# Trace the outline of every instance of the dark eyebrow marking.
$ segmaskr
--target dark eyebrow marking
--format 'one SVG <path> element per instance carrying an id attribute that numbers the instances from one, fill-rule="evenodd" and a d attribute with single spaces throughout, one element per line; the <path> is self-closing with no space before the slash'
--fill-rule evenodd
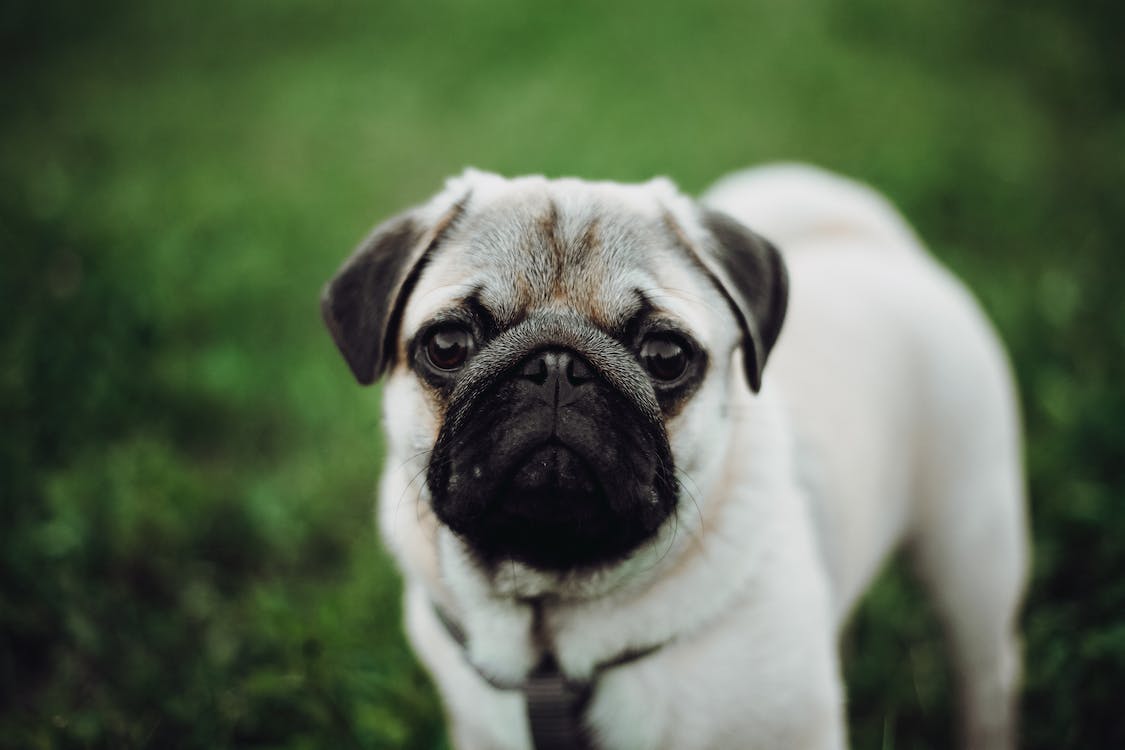
<path id="1" fill-rule="evenodd" d="M 558 234 L 559 210 L 553 199 L 549 199 L 547 212 L 537 220 L 542 238 L 552 255 L 556 276 L 560 276 L 565 262 L 564 251 Z"/>
<path id="2" fill-rule="evenodd" d="M 463 304 L 468 313 L 472 316 L 485 337 L 491 339 L 500 333 L 500 326 L 495 315 L 487 307 L 481 299 L 481 290 L 478 286 L 464 301 Z"/>
<path id="3" fill-rule="evenodd" d="M 558 207 L 553 198 L 548 198 L 548 205 L 546 213 L 537 219 L 540 241 L 544 244 L 551 261 L 550 292 L 552 296 L 560 294 L 566 277 L 566 268 L 567 264 L 566 249 L 563 245 L 560 235 L 559 227 L 560 215 Z"/>
<path id="4" fill-rule="evenodd" d="M 583 262 L 600 244 L 599 232 L 600 226 L 598 217 L 594 217 L 587 225 L 584 230 L 575 247 L 574 261 L 577 263 Z"/>
<path id="5" fill-rule="evenodd" d="M 628 318 L 620 328 L 621 339 L 626 345 L 631 347 L 640 329 L 643 322 L 655 312 L 656 308 L 640 288 L 632 290 L 637 301 L 633 311 Z"/>

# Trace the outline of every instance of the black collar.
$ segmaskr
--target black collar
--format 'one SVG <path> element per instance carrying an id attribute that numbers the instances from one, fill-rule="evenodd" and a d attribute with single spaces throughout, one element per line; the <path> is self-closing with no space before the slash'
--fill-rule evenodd
<path id="1" fill-rule="evenodd" d="M 585 709 L 596 687 L 598 679 L 608 670 L 634 662 L 652 654 L 667 644 L 663 643 L 639 649 L 631 649 L 595 665 L 587 680 L 573 680 L 563 673 L 550 649 L 546 649 L 538 665 L 525 680 L 519 682 L 499 680 L 472 662 L 467 653 L 467 639 L 463 628 L 434 602 L 434 612 L 448 634 L 461 648 L 466 661 L 483 680 L 498 690 L 517 690 L 523 693 L 534 750 L 593 750 L 595 746 L 584 723 Z"/>

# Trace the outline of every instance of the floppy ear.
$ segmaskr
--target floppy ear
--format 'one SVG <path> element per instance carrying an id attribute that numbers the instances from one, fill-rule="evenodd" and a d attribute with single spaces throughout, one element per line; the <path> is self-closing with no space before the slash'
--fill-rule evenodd
<path id="1" fill-rule="evenodd" d="M 724 213 L 704 208 L 701 222 L 713 239 L 709 258 L 719 267 L 711 270 L 734 311 L 743 335 L 744 368 L 750 386 L 755 393 L 760 390 L 762 372 L 767 358 L 779 335 L 786 310 L 788 295 L 788 276 L 782 257 L 772 244 Z"/>
<path id="2" fill-rule="evenodd" d="M 383 372 L 393 355 L 395 332 L 401 313 L 400 297 L 409 292 L 405 283 L 417 266 L 415 249 L 422 239 L 423 231 L 409 212 L 391 219 L 377 227 L 359 246 L 324 288 L 321 297 L 321 312 L 326 325 L 357 380 L 364 385 L 374 382 Z"/>
<path id="3" fill-rule="evenodd" d="M 324 288 L 321 297 L 322 316 L 334 340 L 359 383 L 366 385 L 372 383 L 394 362 L 399 327 L 406 302 L 431 254 L 440 241 L 460 217 L 471 196 L 471 189 L 465 190 L 461 181 L 449 181 L 445 190 L 426 204 L 399 215 L 379 225 L 359 246 Z"/>

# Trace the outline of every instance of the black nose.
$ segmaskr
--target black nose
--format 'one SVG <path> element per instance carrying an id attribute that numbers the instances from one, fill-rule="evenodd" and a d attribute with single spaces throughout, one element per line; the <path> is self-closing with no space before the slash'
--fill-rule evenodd
<path id="1" fill-rule="evenodd" d="M 519 375 L 537 386 L 535 391 L 545 403 L 558 407 L 571 403 L 578 397 L 579 387 L 594 379 L 594 373 L 590 365 L 582 358 L 572 351 L 563 349 L 547 349 L 532 355 L 520 365 Z"/>

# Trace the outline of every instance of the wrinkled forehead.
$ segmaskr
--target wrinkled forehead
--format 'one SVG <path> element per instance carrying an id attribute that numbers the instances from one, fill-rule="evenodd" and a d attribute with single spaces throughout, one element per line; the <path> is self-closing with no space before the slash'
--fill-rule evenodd
<path id="1" fill-rule="evenodd" d="M 488 200 L 470 199 L 463 212 L 449 228 L 422 275 L 406 310 L 403 333 L 410 335 L 439 312 L 472 297 L 485 306 L 502 327 L 516 324 L 534 310 L 554 307 L 575 310 L 603 329 L 617 329 L 645 306 L 680 320 L 703 338 L 709 337 L 710 311 L 722 307 L 722 301 L 691 261 L 660 202 L 639 186 L 541 181 L 512 189 Z"/>

